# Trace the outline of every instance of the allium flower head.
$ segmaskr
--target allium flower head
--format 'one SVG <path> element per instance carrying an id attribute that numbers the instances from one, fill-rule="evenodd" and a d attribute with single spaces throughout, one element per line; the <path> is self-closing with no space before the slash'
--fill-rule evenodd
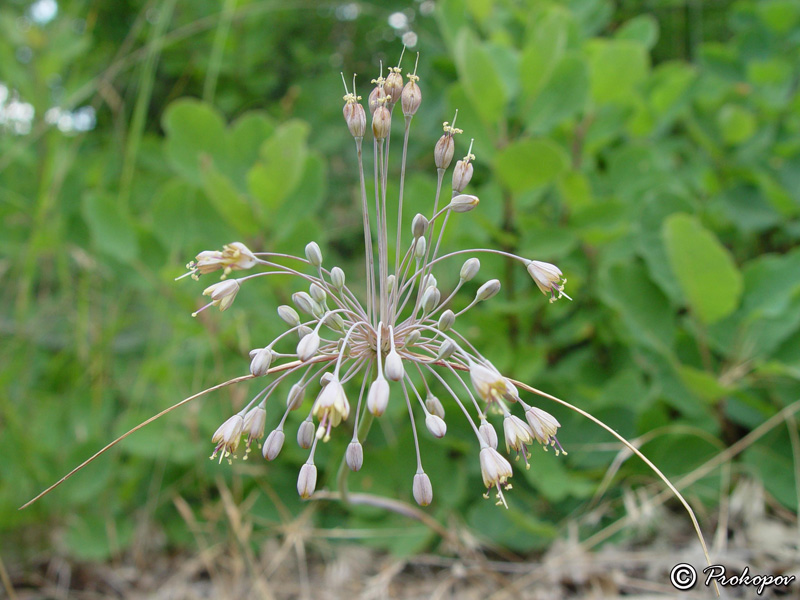
<path id="1" fill-rule="evenodd" d="M 474 285 L 482 264 L 474 254 L 494 254 L 524 265 L 540 290 L 555 300 L 563 296 L 565 278 L 556 266 L 494 249 L 481 248 L 443 252 L 442 239 L 450 219 L 471 219 L 470 211 L 480 209 L 478 194 L 469 188 L 475 157 L 471 148 L 455 166 L 449 191 L 443 182 L 455 152 L 455 117 L 433 148 L 432 172 L 437 176 L 437 189 L 426 214 L 407 215 L 403 205 L 407 162 L 406 151 L 414 117 L 423 100 L 415 68 L 404 87 L 399 65 L 377 79 L 367 102 L 372 118 L 371 168 L 365 168 L 366 112 L 354 90 L 345 89 L 343 117 L 356 145 L 353 160 L 358 182 L 365 251 L 364 272 L 366 293 L 361 297 L 346 283 L 360 278 L 326 262 L 322 246 L 309 239 L 302 256 L 251 251 L 240 242 L 201 252 L 187 268 L 194 279 L 222 270 L 222 280 L 204 289 L 213 306 L 228 310 L 239 291 L 271 275 L 294 276 L 300 287 L 292 296 L 292 304 L 278 307 L 278 317 L 287 329 L 272 341 L 261 343 L 250 355 L 250 377 L 266 384 L 240 412 L 226 420 L 213 435 L 214 457 L 233 459 L 243 435 L 248 448 L 263 437 L 270 405 L 282 414 L 263 444 L 262 455 L 272 461 L 280 454 L 286 437 L 283 429 L 295 423 L 297 444 L 309 454 L 298 476 L 297 491 L 304 499 L 314 495 L 317 485 L 316 448 L 334 435 L 351 435 L 344 460 L 353 472 L 361 469 L 370 446 L 364 440 L 371 419 L 407 411 L 416 450 L 416 469 L 409 469 L 412 495 L 423 507 L 433 500 L 432 480 L 424 471 L 418 442 L 417 419 L 436 439 L 447 433 L 446 414 L 465 416 L 475 436 L 484 486 L 495 489 L 500 504 L 506 505 L 504 491 L 510 489 L 511 465 L 497 450 L 497 433 L 489 418 L 502 414 L 506 451 L 529 457 L 528 447 L 534 442 L 561 450 L 555 435 L 560 425 L 552 415 L 522 402 L 516 387 L 457 330 L 462 315 L 500 292 L 500 280 L 488 278 Z M 399 186 L 388 186 L 391 137 L 402 137 Z M 436 275 L 459 274 L 454 289 L 441 288 Z M 467 283 L 478 288 L 472 300 L 465 303 L 457 293 Z M 237 279 L 225 279 L 231 272 L 250 269 L 255 271 Z M 315 399 L 310 406 L 305 400 L 307 388 Z M 523 409 L 525 420 L 510 411 Z M 403 126 L 392 129 L 394 116 Z M 397 197 L 387 191 L 397 189 Z"/>

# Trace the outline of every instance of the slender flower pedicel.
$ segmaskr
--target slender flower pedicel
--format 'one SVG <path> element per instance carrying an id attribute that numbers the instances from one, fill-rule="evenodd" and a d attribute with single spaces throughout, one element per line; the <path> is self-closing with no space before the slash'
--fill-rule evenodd
<path id="1" fill-rule="evenodd" d="M 212 306 L 227 310 L 242 289 L 251 287 L 253 279 L 274 275 L 293 275 L 304 286 L 292 295 L 292 304 L 278 307 L 278 316 L 287 327 L 276 339 L 250 352 L 250 374 L 266 384 L 250 402 L 220 426 L 211 440 L 216 444 L 212 457 L 233 459 L 243 436 L 248 450 L 263 437 L 268 413 L 279 415 L 261 450 L 265 459 L 275 460 L 284 445 L 287 420 L 292 411 L 306 411 L 297 428 L 297 444 L 310 452 L 298 476 L 297 491 L 304 499 L 313 496 L 317 485 L 316 448 L 344 428 L 351 437 L 343 460 L 352 472 L 370 465 L 364 444 L 372 418 L 383 416 L 392 402 L 408 414 L 416 452 L 416 469 L 409 468 L 413 497 L 423 507 L 433 501 L 432 481 L 423 468 L 417 433 L 417 420 L 424 421 L 428 434 L 437 439 L 447 434 L 446 413 L 466 418 L 475 436 L 478 461 L 487 492 L 494 488 L 499 504 L 506 505 L 505 491 L 510 489 L 511 463 L 498 452 L 498 433 L 489 420 L 489 412 L 501 416 L 506 451 L 528 460 L 533 442 L 562 451 L 556 437 L 560 423 L 550 414 L 521 400 L 516 387 L 458 331 L 459 317 L 480 303 L 497 295 L 502 284 L 496 278 L 481 282 L 471 303 L 459 304 L 458 290 L 477 277 L 482 264 L 474 254 L 489 253 L 517 261 L 527 270 L 537 287 L 553 301 L 565 296 L 563 274 L 555 265 L 485 248 L 441 253 L 441 243 L 448 220 L 470 218 L 469 212 L 480 208 L 478 195 L 467 190 L 473 176 L 473 144 L 453 169 L 449 197 L 444 182 L 455 152 L 455 137 L 461 130 L 446 122 L 432 153 L 438 185 L 427 214 L 406 215 L 403 210 L 409 137 L 412 121 L 423 100 L 415 68 L 404 87 L 400 64 L 376 79 L 367 104 L 371 115 L 372 169 L 364 168 L 364 139 L 370 131 L 361 98 L 345 84 L 343 117 L 354 140 L 365 247 L 366 295 L 361 299 L 352 291 L 343 268 L 326 265 L 324 252 L 316 241 L 308 241 L 303 256 L 252 251 L 240 242 L 229 243 L 220 251 L 203 251 L 187 266 L 193 279 L 222 270 L 222 280 L 204 289 L 211 302 L 196 312 Z M 403 138 L 397 199 L 388 195 L 389 152 L 392 135 Z M 456 289 L 441 290 L 434 272 L 460 270 Z M 255 271 L 237 278 L 227 278 L 235 271 Z M 305 401 L 307 388 L 315 398 L 310 407 Z M 402 117 L 402 134 L 391 124 Z M 396 237 L 388 234 L 396 214 Z"/>

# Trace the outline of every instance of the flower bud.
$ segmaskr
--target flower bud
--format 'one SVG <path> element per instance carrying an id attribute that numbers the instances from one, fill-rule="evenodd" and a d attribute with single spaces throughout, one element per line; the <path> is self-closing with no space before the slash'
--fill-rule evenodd
<path id="1" fill-rule="evenodd" d="M 454 169 L 452 183 L 452 188 L 454 192 L 461 193 L 471 180 L 473 173 L 473 166 L 470 161 L 458 160 Z"/>
<path id="2" fill-rule="evenodd" d="M 262 453 L 265 459 L 272 461 L 280 454 L 285 440 L 285 435 L 282 429 L 279 428 L 272 431 L 268 436 L 262 447 Z"/>
<path id="3" fill-rule="evenodd" d="M 334 378 L 333 374 L 330 372 L 325 372 L 320 378 L 320 387 L 324 387 L 330 383 Z"/>
<path id="4" fill-rule="evenodd" d="M 255 349 L 250 352 L 251 361 L 250 366 L 250 372 L 255 377 L 260 377 L 267 374 L 270 366 L 274 359 L 274 355 L 270 348 L 266 347 L 266 348 Z"/>
<path id="5" fill-rule="evenodd" d="M 313 300 L 309 294 L 303 291 L 293 293 L 292 298 L 293 302 L 298 309 L 306 314 L 313 316 L 318 310 Z"/>
<path id="6" fill-rule="evenodd" d="M 426 417 L 425 423 L 428 430 L 435 438 L 442 438 L 446 433 L 447 427 L 445 421 L 441 418 L 433 414 L 429 413 Z"/>
<path id="7" fill-rule="evenodd" d="M 403 89 L 403 79 L 400 73 L 401 69 L 396 67 L 390 68 L 390 72 L 387 76 L 384 86 L 384 91 L 390 100 L 391 104 L 395 104 L 401 97 Z"/>
<path id="8" fill-rule="evenodd" d="M 315 434 L 316 429 L 312 420 L 304 420 L 298 428 L 297 437 L 297 442 L 300 447 L 304 449 L 307 449 L 311 447 Z"/>
<path id="9" fill-rule="evenodd" d="M 355 440 L 350 442 L 346 450 L 345 457 L 348 467 L 353 471 L 359 471 L 363 464 L 363 446 L 357 441 Z"/>
<path id="10" fill-rule="evenodd" d="M 461 194 L 454 197 L 451 201 L 449 205 L 450 210 L 456 213 L 462 213 L 471 211 L 478 205 L 479 199 L 473 195 Z"/>
<path id="11" fill-rule="evenodd" d="M 447 169 L 451 163 L 454 153 L 454 141 L 452 135 L 446 133 L 440 137 L 435 146 L 434 157 L 435 166 L 439 169 Z"/>
<path id="12" fill-rule="evenodd" d="M 320 337 L 316 331 L 312 331 L 312 333 L 302 338 L 299 342 L 296 350 L 298 359 L 304 362 L 309 360 L 316 354 L 319 349 L 320 341 Z"/>
<path id="13" fill-rule="evenodd" d="M 203 295 L 210 296 L 213 305 L 219 307 L 220 311 L 225 311 L 233 302 L 240 288 L 239 280 L 233 279 L 218 282 L 208 287 L 203 291 Z"/>
<path id="14" fill-rule="evenodd" d="M 445 340 L 442 344 L 439 351 L 437 355 L 437 360 L 446 360 L 450 358 L 455 352 L 459 348 L 450 340 Z"/>
<path id="15" fill-rule="evenodd" d="M 478 272 L 480 268 L 480 263 L 479 259 L 475 258 L 471 258 L 464 262 L 460 272 L 460 279 L 465 282 L 473 279 Z"/>
<path id="16" fill-rule="evenodd" d="M 559 268 L 552 264 L 534 260 L 527 263 L 527 271 L 544 295 L 551 294 L 550 302 L 552 303 L 562 296 L 571 299 L 563 291 L 566 280 Z"/>
<path id="17" fill-rule="evenodd" d="M 374 416 L 381 416 L 385 412 L 388 405 L 389 395 L 389 387 L 388 383 L 384 377 L 380 375 L 372 382 L 368 393 L 367 404 L 368 409 Z"/>
<path id="18" fill-rule="evenodd" d="M 498 444 L 498 437 L 495 429 L 486 419 L 482 419 L 479 428 L 479 433 L 483 440 L 492 448 L 496 449 Z"/>
<path id="19" fill-rule="evenodd" d="M 413 116 L 417 111 L 421 103 L 421 91 L 416 81 L 418 78 L 414 75 L 409 75 L 409 80 L 404 87 L 401 94 L 401 106 L 405 117 Z"/>
<path id="20" fill-rule="evenodd" d="M 396 280 L 396 276 L 393 274 L 391 274 L 387 276 L 386 283 L 387 292 L 390 293 L 393 291 Z"/>
<path id="21" fill-rule="evenodd" d="M 312 241 L 307 244 L 305 248 L 305 253 L 306 257 L 310 263 L 314 266 L 319 267 L 322 263 L 322 256 L 320 248 L 317 243 Z"/>
<path id="22" fill-rule="evenodd" d="M 346 123 L 351 134 L 356 139 L 361 138 L 365 135 L 366 127 L 366 118 L 364 108 L 357 102 L 355 96 L 351 101 L 347 101 L 343 108 L 343 112 Z"/>
<path id="23" fill-rule="evenodd" d="M 429 393 L 428 394 L 425 401 L 425 405 L 428 411 L 432 414 L 437 416 L 442 419 L 444 419 L 445 415 L 444 407 L 439 399 L 435 396 Z"/>
<path id="24" fill-rule="evenodd" d="M 310 327 L 303 325 L 301 325 L 298 329 L 297 331 L 299 339 L 301 339 L 312 333 L 313 331 Z"/>
<path id="25" fill-rule="evenodd" d="M 325 290 L 321 286 L 316 283 L 311 283 L 309 290 L 310 295 L 313 300 L 319 305 L 324 305 L 327 299 L 327 294 Z"/>
<path id="26" fill-rule="evenodd" d="M 248 454 L 253 441 L 263 438 L 266 418 L 266 410 L 260 406 L 256 406 L 251 409 L 245 414 L 242 433 L 247 435 L 246 445 Z M 245 459 L 248 458 L 246 454 Z"/>
<path id="27" fill-rule="evenodd" d="M 415 258 L 419 260 L 423 259 L 426 253 L 427 243 L 425 237 L 421 237 L 416 240 L 414 246 L 414 254 Z"/>
<path id="28" fill-rule="evenodd" d="M 453 325 L 455 321 L 455 315 L 453 311 L 447 308 L 442 314 L 439 319 L 438 324 L 438 329 L 443 332 L 449 331 Z"/>
<path id="29" fill-rule="evenodd" d="M 344 332 L 345 328 L 344 321 L 339 313 L 328 313 L 324 320 L 324 324 L 335 331 Z"/>
<path id="30" fill-rule="evenodd" d="M 428 274 L 423 278 L 422 289 L 426 289 L 430 287 L 438 287 L 438 282 L 436 278 L 433 274 Z"/>
<path id="31" fill-rule="evenodd" d="M 297 491 L 301 498 L 308 499 L 315 491 L 317 475 L 317 470 L 315 464 L 305 463 L 301 468 L 298 478 L 297 485 Z"/>
<path id="32" fill-rule="evenodd" d="M 334 287 L 340 290 L 345 286 L 345 274 L 343 270 L 337 266 L 332 268 L 331 273 L 331 281 Z"/>
<path id="33" fill-rule="evenodd" d="M 423 312 L 427 313 L 431 312 L 436 305 L 436 293 L 438 292 L 437 288 L 433 287 L 428 287 L 423 294 L 421 301 L 421 304 Z"/>
<path id="34" fill-rule="evenodd" d="M 393 348 L 386 357 L 384 365 L 384 371 L 387 378 L 392 381 L 399 381 L 403 379 L 405 373 L 402 358 Z"/>
<path id="35" fill-rule="evenodd" d="M 282 305 L 278 307 L 277 311 L 280 318 L 291 327 L 294 327 L 300 324 L 299 314 L 291 307 L 287 305 Z"/>
<path id="36" fill-rule="evenodd" d="M 417 213 L 412 221 L 412 226 L 411 226 L 413 237 L 416 239 L 422 237 L 426 232 L 429 223 L 427 218 L 421 214 Z"/>
<path id="37" fill-rule="evenodd" d="M 419 341 L 421 334 L 419 330 L 415 329 L 410 332 L 406 337 L 404 343 L 405 346 L 408 347 L 415 345 Z"/>
<path id="38" fill-rule="evenodd" d="M 305 387 L 299 383 L 295 383 L 290 390 L 286 401 L 287 409 L 291 411 L 297 410 L 303 403 L 305 396 Z"/>
<path id="39" fill-rule="evenodd" d="M 378 140 L 382 140 L 388 137 L 391 129 L 391 114 L 385 106 L 382 105 L 377 108 L 373 114 L 372 127 L 374 137 Z"/>
<path id="40" fill-rule="evenodd" d="M 499 292 L 501 285 L 498 279 L 492 279 L 483 284 L 478 290 L 476 294 L 476 298 L 480 301 L 484 301 L 489 299 L 496 295 Z"/>
<path id="41" fill-rule="evenodd" d="M 414 475 L 412 490 L 415 501 L 421 506 L 427 506 L 432 502 L 433 496 L 431 481 L 426 473 L 421 472 Z"/>

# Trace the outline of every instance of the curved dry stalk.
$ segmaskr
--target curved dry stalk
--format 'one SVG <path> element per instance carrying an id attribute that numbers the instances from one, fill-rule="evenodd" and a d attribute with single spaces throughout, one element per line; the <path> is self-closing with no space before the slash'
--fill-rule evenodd
<path id="1" fill-rule="evenodd" d="M 625 438 L 598 418 L 566 401 L 539 390 L 517 380 L 509 379 L 513 384 L 527 391 L 549 399 L 587 418 L 607 431 L 622 443 L 645 463 L 664 483 L 681 503 L 691 519 L 693 526 L 699 540 L 708 566 L 712 565 L 705 540 L 694 512 L 691 507 L 679 491 L 654 463 Z M 716 581 L 713 581 L 718 597 L 720 593 Z"/>
<path id="2" fill-rule="evenodd" d="M 222 388 L 251 379 L 255 379 L 253 375 L 249 374 L 229 380 L 206 389 L 182 400 L 140 423 L 108 444 L 89 458 L 76 467 L 52 485 L 21 506 L 18 510 L 23 510 L 34 503 L 53 490 L 104 453 L 133 433 L 172 411 L 195 399 Z M 295 361 L 269 369 L 268 374 L 279 372 L 298 366 L 301 362 Z"/>

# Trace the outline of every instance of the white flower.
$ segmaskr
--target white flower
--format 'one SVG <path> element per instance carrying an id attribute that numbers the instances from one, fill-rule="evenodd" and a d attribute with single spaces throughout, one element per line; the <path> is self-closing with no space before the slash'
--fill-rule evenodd
<path id="1" fill-rule="evenodd" d="M 571 300 L 571 298 L 565 294 L 563 290 L 567 280 L 563 276 L 559 268 L 552 264 L 540 261 L 532 260 L 527 265 L 527 271 L 544 295 L 551 294 L 550 302 L 554 302 L 559 298 L 563 296 Z"/>

